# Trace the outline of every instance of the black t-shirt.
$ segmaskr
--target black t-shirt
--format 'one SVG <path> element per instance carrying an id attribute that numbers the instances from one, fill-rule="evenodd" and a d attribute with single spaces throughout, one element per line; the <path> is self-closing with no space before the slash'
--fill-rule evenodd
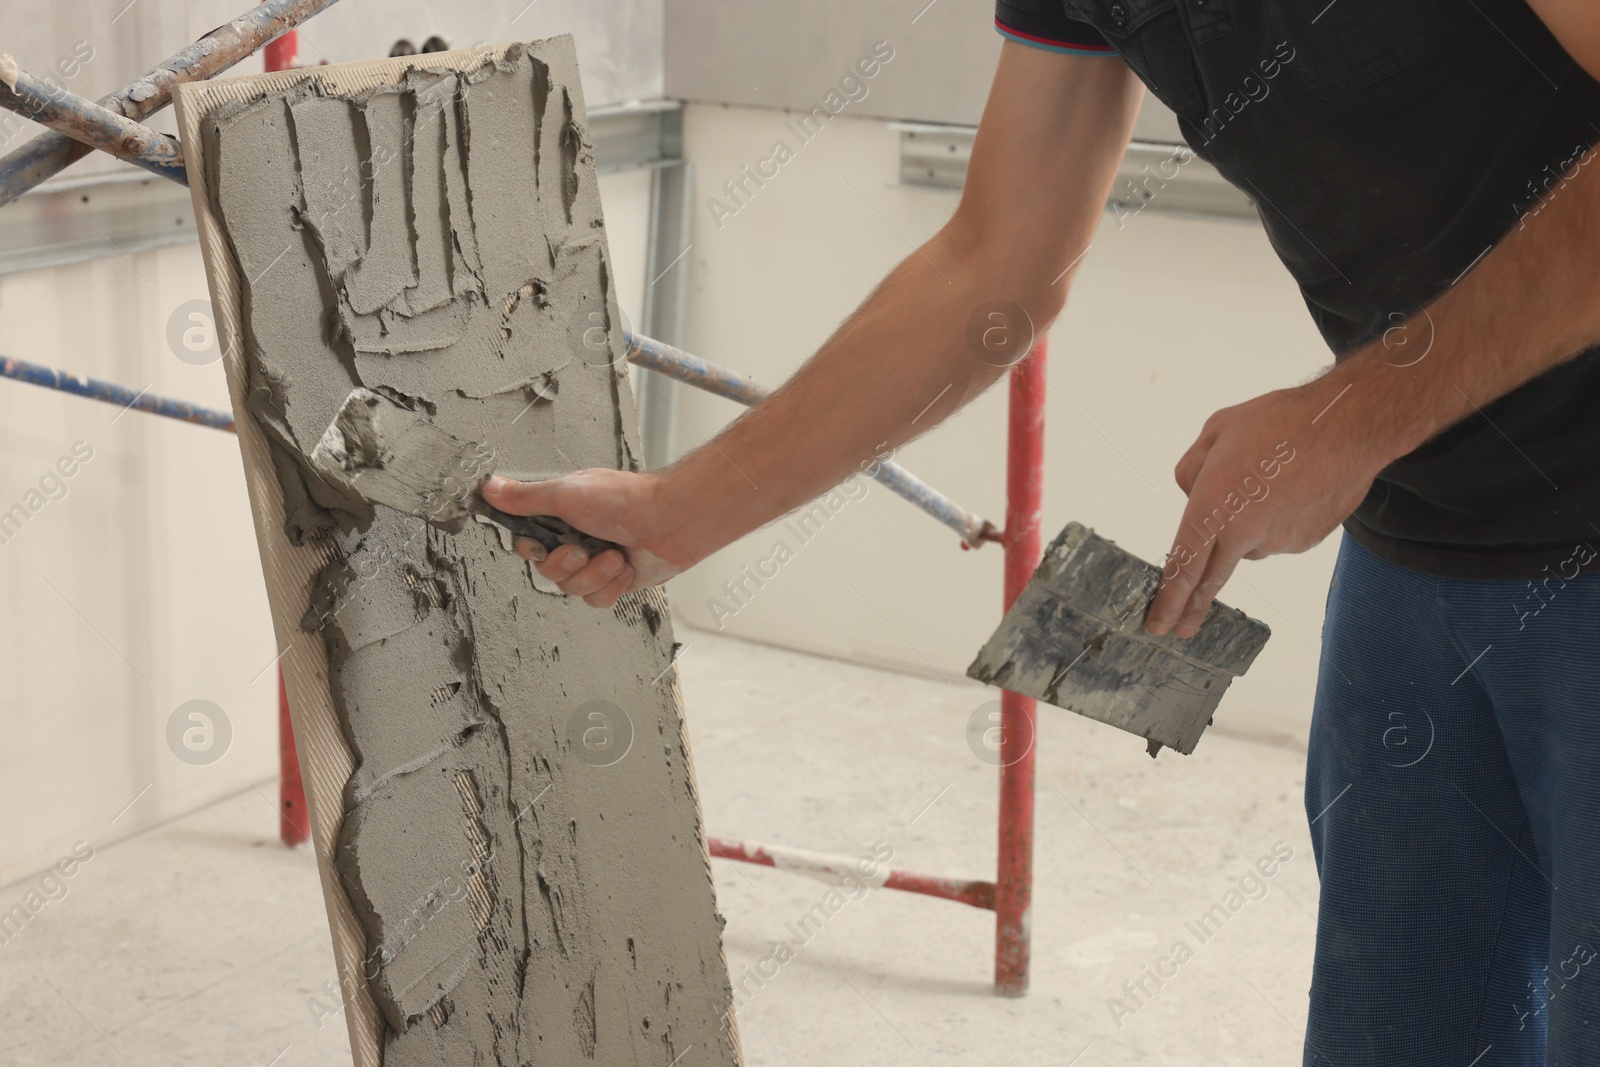
<path id="1" fill-rule="evenodd" d="M 1572 164 L 1587 166 L 1600 139 L 1600 86 L 1576 64 L 1522 0 L 999 0 L 999 31 L 1024 43 L 1074 53 L 1116 52 L 1177 116 L 1188 145 L 1255 201 L 1271 243 L 1299 284 L 1314 320 L 1336 356 L 1378 339 L 1456 283 L 1496 243 L 1560 194 L 1559 177 Z M 1357 541 L 1389 560 L 1430 573 L 1468 577 L 1541 577 L 1600 541 L 1600 348 L 1589 350 L 1492 402 L 1469 397 L 1481 409 L 1385 469 L 1345 527 Z M 1388 361 L 1402 366 L 1427 348 L 1425 324 L 1388 349 Z"/>

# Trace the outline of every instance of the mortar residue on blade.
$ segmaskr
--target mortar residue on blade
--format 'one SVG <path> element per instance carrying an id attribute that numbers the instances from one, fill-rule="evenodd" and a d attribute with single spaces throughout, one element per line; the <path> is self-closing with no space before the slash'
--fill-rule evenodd
<path id="1" fill-rule="evenodd" d="M 493 454 L 481 444 L 463 441 L 434 425 L 424 414 L 406 409 L 370 389 L 355 389 L 312 452 L 311 463 L 345 498 L 354 512 L 366 504 L 379 504 L 422 519 L 451 532 L 458 532 L 471 514 L 468 499 L 493 468 Z"/>
<path id="2" fill-rule="evenodd" d="M 1143 620 L 1160 583 L 1161 571 L 1079 524 L 1070 522 L 1046 550 L 1036 571 L 968 669 L 969 677 L 1076 712 L 1147 739 L 1151 756 L 1163 745 L 1190 755 L 1234 677 L 1246 671 L 1271 634 L 1266 625 L 1216 601 L 1192 638 L 1147 633 Z"/>

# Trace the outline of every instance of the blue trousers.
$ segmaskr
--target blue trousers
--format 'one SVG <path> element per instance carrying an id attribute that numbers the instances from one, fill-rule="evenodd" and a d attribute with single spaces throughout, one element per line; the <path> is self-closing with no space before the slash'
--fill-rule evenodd
<path id="1" fill-rule="evenodd" d="M 1588 551 L 1575 549 L 1575 562 L 1551 567 L 1544 582 L 1452 579 L 1429 576 L 1383 561 L 1345 536 L 1330 590 L 1308 760 L 1306 805 L 1322 888 L 1304 1063 L 1308 1067 L 1595 1067 L 1600 1064 L 1600 573 L 1575 576 Z"/>

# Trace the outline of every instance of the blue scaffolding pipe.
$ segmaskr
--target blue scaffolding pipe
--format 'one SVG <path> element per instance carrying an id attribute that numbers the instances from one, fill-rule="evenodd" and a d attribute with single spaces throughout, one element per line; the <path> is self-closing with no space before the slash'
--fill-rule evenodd
<path id="1" fill-rule="evenodd" d="M 185 402 L 150 394 L 147 389 L 136 392 L 122 385 L 87 377 L 0 355 L 0 376 L 85 397 L 127 409 L 133 409 L 229 432 L 236 432 L 235 419 L 230 413 L 209 409 Z"/>
<path id="2" fill-rule="evenodd" d="M 119 406 L 229 432 L 237 432 L 233 415 L 108 382 L 0 355 L 0 376 Z M 771 389 L 753 378 L 646 337 L 624 333 L 628 361 L 700 389 L 750 407 L 771 394 Z M 966 510 L 897 464 L 888 461 L 874 464 L 864 472 L 884 486 L 960 534 L 964 543 L 973 547 L 1002 538 L 1000 532 L 986 520 Z"/>
<path id="3" fill-rule="evenodd" d="M 121 89 L 98 100 L 99 105 L 136 122 L 169 105 L 174 84 L 208 79 L 235 65 L 289 29 L 331 6 L 338 0 L 265 0 L 231 21 L 215 29 Z M 58 132 L 44 133 L 0 159 L 0 207 L 87 155 L 93 148 Z"/>
<path id="4" fill-rule="evenodd" d="M 45 82 L 23 71 L 16 71 L 11 87 L 0 81 L 0 106 L 48 127 L 75 140 L 97 148 L 180 184 L 187 185 L 182 150 L 178 141 L 94 102 Z"/>
<path id="5" fill-rule="evenodd" d="M 749 407 L 767 398 L 773 390 L 752 377 L 714 363 L 653 339 L 623 332 L 629 362 Z M 990 522 L 960 506 L 897 464 L 882 461 L 866 471 L 875 480 L 958 533 L 967 545 L 977 547 L 986 541 L 1001 541 L 1001 533 Z"/>
<path id="6" fill-rule="evenodd" d="M 629 362 L 713 394 L 747 406 L 753 406 L 771 394 L 772 389 L 750 376 L 702 359 L 675 347 L 650 338 L 624 331 L 623 338 Z"/>

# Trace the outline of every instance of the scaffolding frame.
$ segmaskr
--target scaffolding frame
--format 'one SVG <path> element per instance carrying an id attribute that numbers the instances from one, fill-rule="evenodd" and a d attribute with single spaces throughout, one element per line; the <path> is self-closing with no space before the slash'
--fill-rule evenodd
<path id="1" fill-rule="evenodd" d="M 170 104 L 173 85 L 213 77 L 263 48 L 268 71 L 293 67 L 297 45 L 294 27 L 333 5 L 338 0 L 266 0 L 98 102 L 79 97 L 0 61 L 0 105 L 51 129 L 0 159 L 0 207 L 11 202 L 95 149 L 181 184 L 187 184 L 181 143 L 139 121 Z M 879 871 L 877 885 L 967 904 L 996 914 L 994 985 L 999 995 L 1022 996 L 1029 982 L 1037 707 L 1032 699 L 1002 689 L 997 867 L 995 881 L 954 879 L 899 870 Z M 895 463 L 882 463 L 874 478 L 958 534 L 962 550 L 998 541 L 1005 549 L 1003 607 L 1009 609 L 1040 561 L 1046 344 L 1041 338 L 1025 358 L 1010 368 L 1007 458 L 1007 505 L 1004 530 L 960 506 Z M 0 355 L 0 376 L 234 433 L 233 415 Z M 750 406 L 772 391 L 751 377 L 696 357 L 662 341 L 623 331 L 628 361 L 646 371 Z M 843 876 L 856 858 L 707 835 L 709 851 L 715 857 L 826 877 Z M 650 246 L 652 259 L 686 233 L 690 172 L 682 159 L 658 170 L 652 193 Z M 281 838 L 290 847 L 308 839 L 304 794 L 281 670 L 279 682 Z M 664 462 L 670 449 L 669 424 L 660 416 L 648 419 L 644 432 L 654 462 Z M 682 305 L 657 299 L 646 312 L 650 327 L 680 332 Z"/>

